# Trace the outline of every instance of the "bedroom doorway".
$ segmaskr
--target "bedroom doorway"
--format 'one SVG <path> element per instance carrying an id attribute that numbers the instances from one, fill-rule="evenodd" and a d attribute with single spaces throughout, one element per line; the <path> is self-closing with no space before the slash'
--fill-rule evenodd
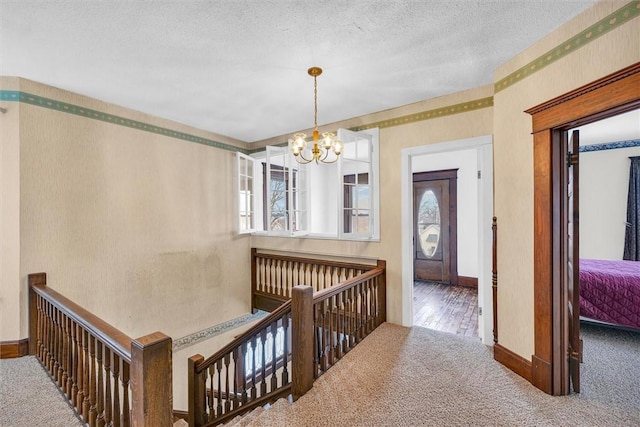
<path id="1" fill-rule="evenodd" d="M 567 146 L 566 154 L 568 168 L 566 216 L 567 230 L 567 263 L 566 267 L 567 287 L 569 347 L 569 373 L 573 392 L 580 392 L 581 387 L 580 372 L 581 363 L 590 363 L 593 370 L 593 341 L 584 346 L 580 328 L 587 322 L 606 331 L 615 328 L 639 327 L 627 315 L 633 312 L 634 303 L 625 298 L 630 290 L 621 282 L 608 282 L 628 270 L 629 266 L 621 261 L 626 243 L 625 239 L 631 158 L 640 154 L 640 110 L 636 109 L 603 119 L 563 132 L 562 139 Z M 628 273 L 634 275 L 637 269 L 633 268 Z"/>
<path id="2" fill-rule="evenodd" d="M 536 298 L 534 310 L 534 337 L 535 353 L 532 357 L 532 383 L 545 392 L 555 395 L 571 394 L 573 369 L 579 369 L 579 365 L 569 360 L 579 358 L 579 348 L 571 344 L 575 330 L 570 320 L 568 272 L 569 268 L 568 253 L 579 233 L 569 237 L 568 178 L 565 168 L 573 159 L 568 154 L 565 135 L 572 129 L 639 108 L 640 104 L 640 62 L 526 111 L 532 115 L 534 156 L 534 294 L 541 297 Z"/>
<path id="3" fill-rule="evenodd" d="M 602 327 L 620 327 L 608 319 L 585 319 L 584 314 L 595 315 L 581 312 L 582 285 L 579 278 L 582 264 L 593 274 L 592 260 L 621 260 L 624 244 L 624 231 L 628 183 L 629 156 L 638 153 L 636 142 L 640 141 L 639 110 L 626 111 L 626 107 L 621 113 L 617 108 L 610 111 L 611 117 L 602 118 L 598 115 L 582 118 L 580 126 L 566 130 L 560 130 L 560 153 L 558 158 L 564 160 L 564 167 L 558 168 L 562 189 L 562 197 L 565 201 L 561 216 L 560 235 L 565 236 L 560 265 L 564 282 L 561 306 L 565 311 L 565 344 L 567 348 L 567 368 L 565 386 L 569 388 L 569 392 L 580 393 L 581 389 L 580 369 L 584 359 L 584 347 L 581 335 L 581 322 L 599 323 Z M 616 174 L 614 170 L 607 170 L 606 164 L 614 164 L 613 168 L 620 170 L 625 177 L 614 184 L 610 181 Z M 593 189 L 592 179 L 599 176 L 603 185 L 601 191 L 606 192 L 606 196 Z M 582 230 L 598 233 L 600 227 L 603 232 L 597 242 L 593 242 L 589 232 L 580 232 L 582 224 Z M 591 156 L 595 156 L 601 151 L 606 151 L 608 156 L 595 164 Z M 587 202 L 602 198 L 603 204 L 597 207 L 586 203 L 579 203 L 583 199 Z M 599 301 L 589 301 L 594 304 L 594 314 L 599 317 Z M 591 218 L 595 209 L 603 214 L 598 221 Z M 612 150 L 617 150 L 620 154 L 616 156 Z M 612 163 L 613 158 L 620 163 Z M 598 274 L 603 274 L 603 270 L 598 270 Z"/>

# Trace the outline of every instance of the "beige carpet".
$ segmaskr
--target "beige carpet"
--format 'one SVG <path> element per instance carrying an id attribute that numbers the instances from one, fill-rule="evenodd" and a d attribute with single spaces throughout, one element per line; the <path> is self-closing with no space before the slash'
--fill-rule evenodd
<path id="1" fill-rule="evenodd" d="M 0 360 L 0 427 L 63 427 L 84 426 L 65 399 L 46 371 L 33 355 L 21 358 Z"/>
<path id="2" fill-rule="evenodd" d="M 474 339 L 417 327 L 410 329 L 384 323 L 317 381 L 311 391 L 293 404 L 281 399 L 266 410 L 260 409 L 231 423 L 243 426 L 569 426 L 640 426 L 640 333 L 607 329 L 589 325 L 582 325 L 584 343 L 584 361 L 582 365 L 583 389 L 581 394 L 562 397 L 548 396 L 493 360 L 491 350 Z M 0 426 L 27 427 L 35 426 L 66 427 L 82 425 L 44 370 L 34 357 L 0 360 Z"/>
<path id="3" fill-rule="evenodd" d="M 585 362 L 582 366 L 584 391 L 578 395 L 554 397 L 542 393 L 526 381 L 493 360 L 491 350 L 476 340 L 417 327 L 411 329 L 388 324 L 384 324 L 314 383 L 312 390 L 292 405 L 281 400 L 243 425 L 255 426 L 533 426 L 640 426 L 640 335 L 622 331 L 600 330 L 584 326 Z M 604 361 L 613 359 L 613 363 L 623 363 L 631 369 L 601 366 Z M 609 341 L 611 335 L 617 337 L 613 348 Z"/>

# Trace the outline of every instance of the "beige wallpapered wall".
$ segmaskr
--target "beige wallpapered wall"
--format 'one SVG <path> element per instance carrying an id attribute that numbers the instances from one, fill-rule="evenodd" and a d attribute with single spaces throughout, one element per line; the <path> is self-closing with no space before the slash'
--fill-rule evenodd
<path id="1" fill-rule="evenodd" d="M 10 299 L 2 298 L 3 317 L 6 307 L 23 307 L 18 335 L 15 316 L 7 321 L 8 329 L 2 339 L 17 339 L 27 336 L 26 275 L 33 272 L 47 271 L 49 286 L 133 337 L 159 330 L 175 338 L 207 327 L 217 320 L 236 317 L 248 312 L 249 294 L 245 288 L 249 280 L 249 239 L 236 236 L 233 231 L 233 198 L 232 187 L 235 156 L 233 152 L 23 103 L 11 103 L 10 109 L 20 105 L 20 230 L 19 283 L 12 278 Z M 201 132 L 21 79 L 21 91 L 133 119 L 194 133 Z M 20 305 L 15 298 L 15 289 L 20 289 Z"/>

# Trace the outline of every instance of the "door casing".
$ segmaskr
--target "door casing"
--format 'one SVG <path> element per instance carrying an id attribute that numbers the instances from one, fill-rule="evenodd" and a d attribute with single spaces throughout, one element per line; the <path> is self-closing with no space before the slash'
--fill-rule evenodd
<path id="1" fill-rule="evenodd" d="M 567 216 L 564 210 L 562 184 L 560 176 L 563 131 L 636 109 L 640 106 L 640 62 L 617 72 L 525 111 L 532 115 L 534 154 L 534 333 L 535 353 L 532 357 L 531 376 L 534 385 L 548 394 L 559 395 L 569 394 L 569 370 L 567 353 L 568 343 L 563 330 L 568 321 L 568 311 L 563 303 L 563 296 L 568 288 L 561 259 L 562 249 L 568 245 L 567 237 L 562 235 L 562 220 Z"/>
<path id="2" fill-rule="evenodd" d="M 492 267 L 492 233 L 493 203 L 493 147 L 491 135 L 487 135 L 460 140 L 456 140 L 401 149 L 401 225 L 402 269 L 402 291 L 401 295 L 402 315 L 401 321 L 403 326 L 411 327 L 413 323 L 413 200 L 412 165 L 415 158 L 446 153 L 451 153 L 472 150 L 477 151 L 477 166 L 483 177 L 478 181 L 478 306 L 482 308 L 482 314 L 479 318 L 479 335 L 483 343 L 487 345 L 493 345 Z"/>

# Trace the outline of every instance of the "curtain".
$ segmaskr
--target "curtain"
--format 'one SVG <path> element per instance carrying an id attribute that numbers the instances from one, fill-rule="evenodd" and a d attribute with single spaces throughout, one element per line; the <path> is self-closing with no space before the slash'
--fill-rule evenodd
<path id="1" fill-rule="evenodd" d="M 627 216 L 625 236 L 625 242 L 623 260 L 640 261 L 640 156 L 637 157 L 630 157 L 631 161 L 627 205 Z"/>

